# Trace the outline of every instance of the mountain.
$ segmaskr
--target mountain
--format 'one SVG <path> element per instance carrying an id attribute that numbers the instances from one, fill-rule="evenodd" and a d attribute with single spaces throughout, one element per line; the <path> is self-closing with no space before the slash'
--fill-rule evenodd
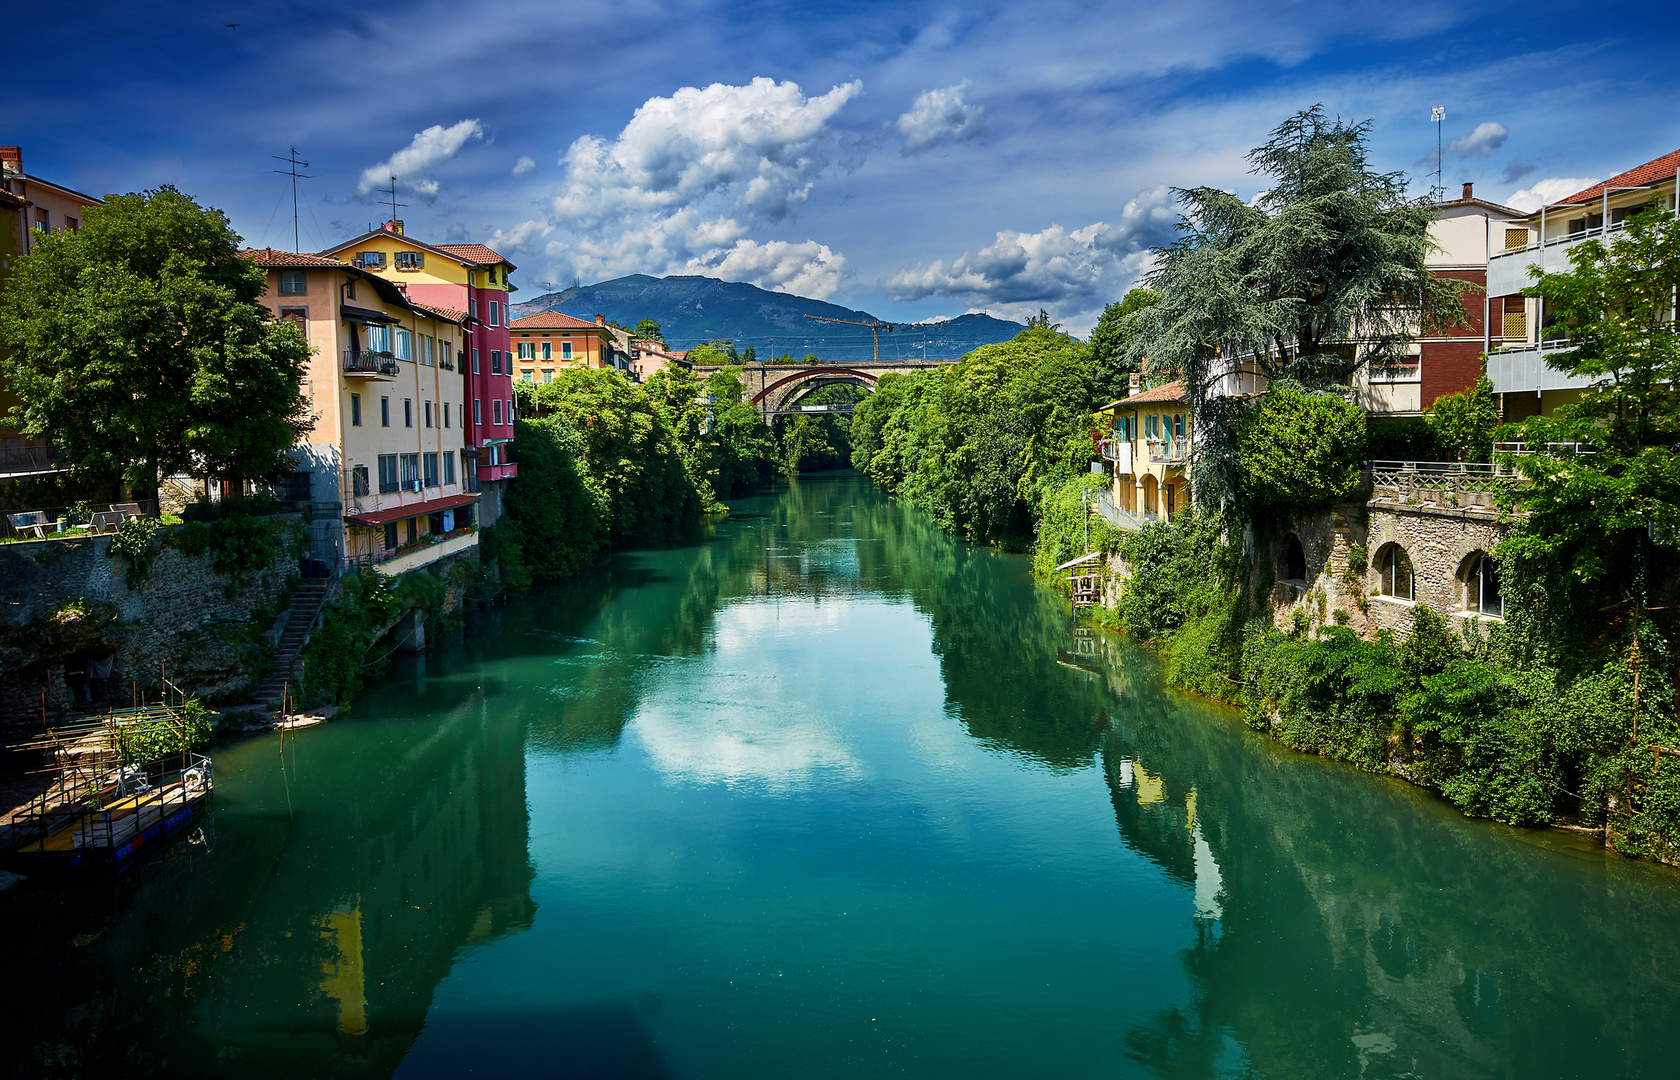
<path id="1" fill-rule="evenodd" d="M 511 308 L 515 318 L 550 310 L 590 320 L 597 314 L 628 328 L 647 317 L 659 323 L 668 344 L 681 350 L 709 340 L 732 339 L 741 351 L 751 345 L 761 360 L 788 353 L 801 359 L 810 352 L 829 362 L 855 362 L 872 358 L 872 333 L 864 327 L 823 323 L 803 318 L 807 314 L 861 322 L 875 322 L 871 314 L 797 295 L 767 291 L 752 285 L 698 276 L 655 277 L 635 275 L 539 296 Z M 894 331 L 880 333 L 881 359 L 956 358 L 982 344 L 1009 340 L 1023 328 L 1022 324 L 971 313 L 948 321 L 925 324 L 896 324 Z"/>

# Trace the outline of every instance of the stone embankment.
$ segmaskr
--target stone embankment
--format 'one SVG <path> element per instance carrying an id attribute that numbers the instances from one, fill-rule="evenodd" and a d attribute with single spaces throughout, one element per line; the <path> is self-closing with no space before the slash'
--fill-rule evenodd
<path id="1" fill-rule="evenodd" d="M 110 553 L 110 535 L 0 544 L 0 740 L 80 708 L 128 707 L 137 685 L 155 699 L 161 676 L 188 693 L 212 700 L 229 699 L 247 691 L 263 666 L 268 645 L 263 638 L 296 579 L 298 561 L 294 544 L 281 542 L 271 564 L 237 577 L 216 571 L 217 550 L 191 554 L 165 544 L 160 547 L 143 578 L 131 584 L 127 559 Z M 289 537 L 302 520 L 294 514 L 264 519 L 270 528 Z"/>

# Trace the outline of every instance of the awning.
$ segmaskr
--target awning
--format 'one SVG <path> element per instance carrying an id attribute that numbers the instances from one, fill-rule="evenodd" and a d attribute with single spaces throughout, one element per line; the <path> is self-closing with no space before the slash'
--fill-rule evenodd
<path id="1" fill-rule="evenodd" d="M 1092 552 L 1068 561 L 1056 567 L 1057 571 L 1065 570 L 1084 563 L 1094 561 L 1101 558 L 1101 552 Z"/>
<path id="2" fill-rule="evenodd" d="M 401 322 L 401 318 L 370 309 L 364 309 L 346 304 L 341 306 L 341 315 L 345 320 L 365 323 L 384 324 L 396 324 Z"/>
<path id="3" fill-rule="evenodd" d="M 357 514 L 348 514 L 343 518 L 347 523 L 369 527 L 376 527 L 397 521 L 452 509 L 478 501 L 481 496 L 474 494 L 460 494 L 422 502 Z"/>

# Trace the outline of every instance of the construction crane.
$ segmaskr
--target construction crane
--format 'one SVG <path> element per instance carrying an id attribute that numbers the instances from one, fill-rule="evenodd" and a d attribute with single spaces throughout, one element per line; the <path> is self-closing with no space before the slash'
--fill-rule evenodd
<path id="1" fill-rule="evenodd" d="M 893 325 L 877 321 L 871 322 L 862 322 L 805 314 L 804 318 L 819 321 L 859 326 L 871 329 L 874 346 L 874 360 L 877 364 L 880 360 L 879 351 L 879 332 L 884 330 L 890 333 L 895 329 Z"/>

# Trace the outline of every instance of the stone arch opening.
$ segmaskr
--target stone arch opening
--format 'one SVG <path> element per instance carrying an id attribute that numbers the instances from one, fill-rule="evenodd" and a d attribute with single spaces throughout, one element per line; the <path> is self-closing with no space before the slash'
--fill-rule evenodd
<path id="1" fill-rule="evenodd" d="M 1159 515 L 1158 483 L 1154 475 L 1146 474 L 1141 483 L 1143 502 L 1143 514 L 1151 516 Z"/>
<path id="2" fill-rule="evenodd" d="M 1499 562 L 1485 551 L 1478 550 L 1470 553 L 1461 563 L 1457 577 L 1460 585 L 1461 611 L 1497 618 L 1504 618 L 1504 601 Z"/>
<path id="3" fill-rule="evenodd" d="M 1378 575 L 1379 594 L 1413 602 L 1416 597 L 1415 569 L 1407 552 L 1398 543 L 1388 543 L 1379 548 L 1374 565 Z"/>
<path id="4" fill-rule="evenodd" d="M 1307 579 L 1307 566 L 1304 548 L 1298 534 L 1292 532 L 1284 539 L 1282 555 L 1282 576 L 1283 580 L 1305 583 Z"/>

